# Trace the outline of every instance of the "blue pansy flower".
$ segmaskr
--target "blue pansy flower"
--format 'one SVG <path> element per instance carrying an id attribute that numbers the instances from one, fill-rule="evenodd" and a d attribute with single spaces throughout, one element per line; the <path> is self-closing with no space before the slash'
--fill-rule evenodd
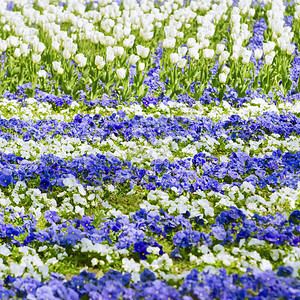
<path id="1" fill-rule="evenodd" d="M 173 238 L 173 242 L 175 246 L 184 247 L 189 247 L 190 244 L 189 239 L 188 232 L 184 231 L 178 231 L 174 236 Z"/>
<path id="2" fill-rule="evenodd" d="M 52 211 L 46 211 L 44 214 L 45 220 L 50 223 L 57 223 L 59 220 L 60 219 L 57 213 L 58 212 Z"/>
<path id="3" fill-rule="evenodd" d="M 3 169 L 0 173 L 0 185 L 5 187 L 12 183 L 13 182 L 13 178 L 11 170 L 7 169 Z"/>
<path id="4" fill-rule="evenodd" d="M 153 272 L 146 268 L 140 275 L 140 278 L 142 282 L 153 281 L 156 279 L 155 274 Z"/>
<path id="5" fill-rule="evenodd" d="M 289 223 L 292 224 L 296 224 L 296 225 L 300 224 L 300 212 L 299 210 L 295 210 L 297 211 L 294 211 L 290 214 L 289 219 Z"/>
<path id="6" fill-rule="evenodd" d="M 223 226 L 224 225 L 217 225 L 213 227 L 212 226 L 211 234 L 218 240 L 223 241 L 226 237 L 226 232 Z"/>

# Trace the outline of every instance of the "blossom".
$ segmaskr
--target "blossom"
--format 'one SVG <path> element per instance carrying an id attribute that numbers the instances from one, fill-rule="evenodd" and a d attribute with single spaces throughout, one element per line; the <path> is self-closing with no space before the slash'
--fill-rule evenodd
<path id="1" fill-rule="evenodd" d="M 79 67 L 83 67 L 86 66 L 87 60 L 87 58 L 83 55 L 85 54 L 79 53 L 81 54 L 77 54 L 75 57 L 75 62 L 77 63 Z"/>
<path id="2" fill-rule="evenodd" d="M 0 185 L 4 187 L 6 187 L 12 183 L 13 179 L 12 173 L 11 170 L 7 169 L 2 169 L 0 172 Z"/>
<path id="3" fill-rule="evenodd" d="M 44 214 L 45 220 L 50 223 L 54 223 L 58 222 L 60 218 L 59 217 L 57 213 L 58 212 L 52 211 L 46 211 Z"/>

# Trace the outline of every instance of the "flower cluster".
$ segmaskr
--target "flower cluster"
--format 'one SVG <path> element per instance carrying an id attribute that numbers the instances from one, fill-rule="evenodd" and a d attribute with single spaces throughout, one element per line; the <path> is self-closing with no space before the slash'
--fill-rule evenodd
<path id="1" fill-rule="evenodd" d="M 196 1 L 170 0 L 159 1 L 141 0 L 71 0 L 67 1 L 45 0 L 1 0 L 0 5 L 0 299 L 300 299 L 300 81 L 299 72 L 300 2 L 278 0 L 252 1 L 244 0 Z"/>

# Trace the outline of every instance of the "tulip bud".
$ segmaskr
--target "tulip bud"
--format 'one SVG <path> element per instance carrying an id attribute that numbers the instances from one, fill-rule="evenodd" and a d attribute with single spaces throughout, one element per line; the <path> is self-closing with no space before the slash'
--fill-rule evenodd
<path id="1" fill-rule="evenodd" d="M 35 54 L 32 54 L 32 58 L 33 62 L 37 64 L 38 63 L 39 63 L 41 59 L 41 55 L 37 54 L 33 53 Z"/>
<path id="2" fill-rule="evenodd" d="M 171 63 L 175 64 L 179 61 L 179 57 L 178 53 L 171 53 L 170 55 L 170 59 Z"/>
<path id="3" fill-rule="evenodd" d="M 61 62 L 55 61 L 53 61 L 52 64 L 54 70 L 57 71 L 61 68 Z"/>
<path id="4" fill-rule="evenodd" d="M 8 46 L 6 41 L 5 40 L 1 40 L 0 38 L 0 52 L 2 52 L 6 51 L 7 47 Z"/>
<path id="5" fill-rule="evenodd" d="M 250 50 L 247 50 L 245 48 L 242 54 L 242 61 L 244 64 L 248 64 L 250 60 L 252 53 Z"/>
<path id="6" fill-rule="evenodd" d="M 147 58 L 148 55 L 150 51 L 150 49 L 141 45 L 137 45 L 136 47 L 137 51 L 137 54 L 143 58 Z"/>
<path id="7" fill-rule="evenodd" d="M 113 61 L 115 57 L 114 52 L 112 48 L 113 47 L 108 46 L 106 49 L 106 59 L 108 62 L 112 62 Z"/>
<path id="8" fill-rule="evenodd" d="M 295 49 L 295 45 L 291 44 L 290 43 L 287 47 L 287 54 L 292 55 L 294 53 Z"/>
<path id="9" fill-rule="evenodd" d="M 272 55 L 268 54 L 266 55 L 265 56 L 265 61 L 266 65 L 271 65 L 273 61 L 273 57 L 274 58 Z"/>
<path id="10" fill-rule="evenodd" d="M 203 57 L 206 59 L 212 59 L 214 56 L 214 50 L 212 49 L 204 49 L 203 52 Z"/>
<path id="11" fill-rule="evenodd" d="M 187 46 L 190 48 L 191 48 L 195 45 L 196 41 L 194 38 L 188 38 L 187 42 Z"/>
<path id="12" fill-rule="evenodd" d="M 186 64 L 187 60 L 183 58 L 181 58 L 178 62 L 178 64 L 177 64 L 179 68 L 184 68 Z"/>
<path id="13" fill-rule="evenodd" d="M 224 63 L 225 62 L 226 62 L 229 57 L 230 53 L 228 51 L 224 51 L 220 54 L 219 59 L 220 64 Z"/>
<path id="14" fill-rule="evenodd" d="M 220 73 L 219 75 L 219 79 L 220 83 L 226 83 L 227 75 L 226 73 Z"/>
<path id="15" fill-rule="evenodd" d="M 40 77 L 46 78 L 47 74 L 48 73 L 44 70 L 41 70 L 37 72 L 37 75 Z"/>
<path id="16" fill-rule="evenodd" d="M 185 56 L 188 50 L 188 48 L 186 47 L 178 47 L 178 52 L 181 57 Z"/>
<path id="17" fill-rule="evenodd" d="M 217 44 L 216 48 L 216 52 L 217 54 L 221 54 L 225 49 L 225 45 L 223 44 Z"/>
<path id="18" fill-rule="evenodd" d="M 133 65 L 135 65 L 138 61 L 140 59 L 138 55 L 132 54 L 129 59 L 129 63 Z"/>
<path id="19" fill-rule="evenodd" d="M 95 58 L 95 65 L 96 65 L 98 69 L 102 69 L 105 65 L 105 62 L 103 57 L 97 55 Z"/>
<path id="20" fill-rule="evenodd" d="M 194 47 L 189 49 L 189 54 L 191 58 L 197 60 L 199 59 L 199 55 L 198 48 Z"/>
<path id="21" fill-rule="evenodd" d="M 21 52 L 19 48 L 16 48 L 13 55 L 14 55 L 15 58 L 19 58 L 21 56 Z"/>
<path id="22" fill-rule="evenodd" d="M 67 50 L 65 49 L 63 52 L 62 57 L 63 55 L 64 59 L 70 59 L 71 55 L 71 53 Z"/>
<path id="23" fill-rule="evenodd" d="M 126 70 L 123 68 L 119 68 L 121 69 L 117 69 L 116 73 L 117 71 L 117 74 L 118 78 L 122 80 L 126 77 Z"/>
<path id="24" fill-rule="evenodd" d="M 257 60 L 261 58 L 263 54 L 263 51 L 260 49 L 255 49 L 254 52 L 255 59 Z"/>
<path id="25" fill-rule="evenodd" d="M 60 67 L 57 71 L 59 75 L 62 75 L 64 70 L 62 70 L 64 69 Z"/>
<path id="26" fill-rule="evenodd" d="M 86 56 L 85 58 L 84 56 L 81 52 L 79 55 L 78 53 L 75 57 L 75 61 L 78 65 L 78 67 L 82 67 L 86 66 L 87 60 Z"/>
<path id="27" fill-rule="evenodd" d="M 145 67 L 145 63 L 139 62 L 138 67 L 139 71 L 144 71 Z"/>

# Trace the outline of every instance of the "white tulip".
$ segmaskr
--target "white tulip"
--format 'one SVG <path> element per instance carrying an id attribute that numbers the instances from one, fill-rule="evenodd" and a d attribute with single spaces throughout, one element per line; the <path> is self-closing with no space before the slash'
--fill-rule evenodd
<path id="1" fill-rule="evenodd" d="M 140 58 L 138 55 L 132 54 L 129 58 L 129 63 L 133 65 L 135 65 L 138 61 Z"/>
<path id="2" fill-rule="evenodd" d="M 277 45 L 273 42 L 270 42 L 270 41 L 266 43 L 263 43 L 263 52 L 266 54 L 270 53 L 275 47 Z"/>
<path id="3" fill-rule="evenodd" d="M 75 62 L 79 65 L 77 66 L 82 67 L 86 66 L 87 60 L 87 58 L 81 53 L 76 55 L 74 61 L 75 59 Z"/>
<path id="4" fill-rule="evenodd" d="M 180 57 L 179 57 L 178 53 L 171 53 L 170 56 L 170 60 L 172 64 L 174 64 L 178 63 Z"/>
<path id="5" fill-rule="evenodd" d="M 254 52 L 255 59 L 257 60 L 261 58 L 263 54 L 263 51 L 260 49 L 255 49 Z"/>
<path id="6" fill-rule="evenodd" d="M 7 24 L 3 27 L 3 31 L 9 32 L 11 29 L 9 25 Z"/>
<path id="7" fill-rule="evenodd" d="M 22 54 L 26 55 L 25 56 L 29 53 L 29 49 L 28 44 L 24 43 L 21 43 L 20 46 L 21 55 Z"/>
<path id="8" fill-rule="evenodd" d="M 75 54 L 77 50 L 78 47 L 77 44 L 73 43 L 69 45 L 67 45 L 69 46 L 65 48 L 72 54 Z"/>
<path id="9" fill-rule="evenodd" d="M 171 49 L 175 47 L 176 41 L 176 39 L 174 38 L 166 38 L 163 42 L 163 48 L 167 48 Z"/>
<path id="10" fill-rule="evenodd" d="M 142 38 L 144 39 L 142 40 L 148 41 L 152 39 L 154 34 L 152 31 L 141 31 L 141 33 L 140 33 Z"/>
<path id="11" fill-rule="evenodd" d="M 59 68 L 57 71 L 59 75 L 62 75 L 64 70 L 62 69 L 64 68 Z"/>
<path id="12" fill-rule="evenodd" d="M 198 60 L 199 59 L 199 55 L 198 48 L 196 47 L 191 48 L 189 50 L 189 54 L 192 59 Z"/>
<path id="13" fill-rule="evenodd" d="M 191 48 L 195 45 L 196 41 L 194 38 L 188 38 L 187 42 L 187 46 L 190 48 Z"/>
<path id="14" fill-rule="evenodd" d="M 139 62 L 138 67 L 139 71 L 144 71 L 145 67 L 145 63 Z"/>
<path id="15" fill-rule="evenodd" d="M 226 74 L 227 76 L 229 74 L 230 70 L 230 68 L 226 66 L 224 66 L 222 70 L 222 72 Z"/>
<path id="16" fill-rule="evenodd" d="M 271 65 L 273 61 L 273 57 L 274 58 L 272 55 L 268 54 L 266 55 L 265 56 L 265 61 L 266 65 Z"/>
<path id="17" fill-rule="evenodd" d="M 0 38 L 0 52 L 2 52 L 6 51 L 7 47 L 8 46 L 6 41 L 5 40 L 1 40 Z"/>
<path id="18" fill-rule="evenodd" d="M 292 55 L 294 53 L 295 49 L 295 45 L 291 44 L 290 43 L 287 47 L 287 54 Z"/>
<path id="19" fill-rule="evenodd" d="M 224 51 L 220 54 L 219 59 L 220 64 L 221 64 L 227 61 L 229 57 L 230 53 L 228 51 Z"/>
<path id="20" fill-rule="evenodd" d="M 39 54 L 43 53 L 43 52 L 46 48 L 44 44 L 40 42 L 39 42 L 37 43 L 36 43 L 33 45 L 34 51 L 38 53 Z"/>
<path id="21" fill-rule="evenodd" d="M 61 62 L 55 61 L 53 61 L 52 64 L 54 70 L 57 71 L 61 68 Z"/>
<path id="22" fill-rule="evenodd" d="M 123 46 L 126 48 L 132 48 L 134 43 L 134 39 L 128 38 L 126 39 L 124 39 L 123 42 Z"/>
<path id="23" fill-rule="evenodd" d="M 184 68 L 186 64 L 187 60 L 183 58 L 181 58 L 178 62 L 178 64 L 177 64 L 179 68 Z"/>
<path id="24" fill-rule="evenodd" d="M 47 74 L 48 73 L 44 70 L 41 70 L 37 72 L 37 75 L 40 77 L 46 78 Z"/>
<path id="25" fill-rule="evenodd" d="M 206 59 L 213 59 L 214 55 L 214 50 L 212 49 L 204 49 L 203 52 L 203 57 Z"/>
<path id="26" fill-rule="evenodd" d="M 108 46 L 106 49 L 106 60 L 109 62 L 113 62 L 113 61 L 115 57 L 114 52 L 112 47 Z"/>
<path id="27" fill-rule="evenodd" d="M 118 78 L 122 80 L 126 77 L 126 69 L 122 68 L 118 69 L 117 69 L 116 73 L 117 71 L 117 74 Z"/>
<path id="28" fill-rule="evenodd" d="M 217 54 L 221 54 L 225 49 L 225 45 L 223 44 L 217 44 L 216 48 L 216 52 Z"/>
<path id="29" fill-rule="evenodd" d="M 95 60 L 95 64 L 96 66 L 101 65 L 104 60 L 104 58 L 98 55 L 96 55 Z"/>
<path id="30" fill-rule="evenodd" d="M 177 32 L 177 36 L 180 40 L 181 39 L 184 37 L 184 33 L 180 31 Z"/>
<path id="31" fill-rule="evenodd" d="M 226 83 L 227 75 L 226 73 L 220 73 L 219 75 L 219 79 L 220 83 Z"/>
<path id="32" fill-rule="evenodd" d="M 235 52 L 233 52 L 233 55 L 232 53 L 231 58 L 233 61 L 237 61 L 239 58 L 239 53 Z"/>
<path id="33" fill-rule="evenodd" d="M 124 54 L 124 49 L 125 48 L 116 46 L 113 48 L 114 54 L 116 57 L 121 56 Z"/>
<path id="34" fill-rule="evenodd" d="M 13 55 L 14 55 L 15 58 L 19 58 L 21 56 L 21 52 L 19 48 L 16 48 Z"/>
<path id="35" fill-rule="evenodd" d="M 146 58 L 148 55 L 150 51 L 150 49 L 141 45 L 137 45 L 136 47 L 137 51 L 137 54 L 143 58 Z"/>
<path id="36" fill-rule="evenodd" d="M 185 56 L 188 50 L 188 48 L 186 47 L 178 47 L 178 52 L 181 57 Z"/>
<path id="37" fill-rule="evenodd" d="M 63 58 L 66 59 L 70 59 L 71 55 L 71 53 L 69 51 L 65 49 L 62 54 Z"/>
<path id="38" fill-rule="evenodd" d="M 36 62 L 36 64 L 40 62 L 41 58 L 41 55 L 34 53 L 32 55 L 32 59 L 35 64 Z"/>
<path id="39" fill-rule="evenodd" d="M 252 53 L 250 50 L 244 49 L 243 53 L 242 54 L 242 61 L 244 64 L 248 64 L 250 61 L 250 60 Z"/>
<path id="40" fill-rule="evenodd" d="M 95 64 L 99 70 L 103 68 L 105 66 L 105 62 L 103 57 L 97 55 L 95 58 Z"/>
<path id="41" fill-rule="evenodd" d="M 10 36 L 7 40 L 7 47 L 17 47 L 19 44 L 19 38 L 14 36 Z"/>
<path id="42" fill-rule="evenodd" d="M 58 42 L 54 41 L 52 43 L 52 49 L 55 51 L 59 51 L 60 47 L 60 44 Z"/>
<path id="43" fill-rule="evenodd" d="M 249 16 L 252 17 L 255 15 L 255 10 L 256 9 L 252 8 L 250 9 L 249 10 Z"/>

